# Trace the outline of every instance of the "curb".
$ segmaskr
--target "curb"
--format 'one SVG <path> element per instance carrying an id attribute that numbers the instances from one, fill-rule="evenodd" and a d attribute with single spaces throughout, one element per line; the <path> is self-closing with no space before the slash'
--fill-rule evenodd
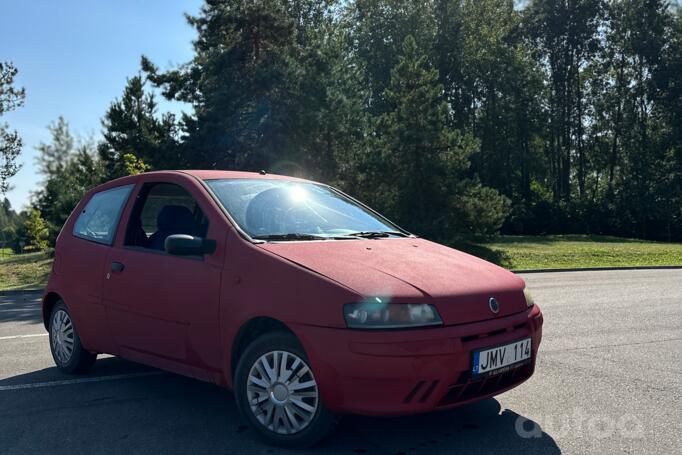
<path id="1" fill-rule="evenodd" d="M 518 270 L 511 270 L 513 273 L 518 274 L 525 273 L 523 274 L 541 273 L 570 272 L 604 271 L 613 271 L 636 270 L 673 270 L 682 269 L 682 265 L 678 265 L 676 266 L 634 266 L 612 267 L 598 267 L 576 268 L 552 269 L 540 269 Z"/>

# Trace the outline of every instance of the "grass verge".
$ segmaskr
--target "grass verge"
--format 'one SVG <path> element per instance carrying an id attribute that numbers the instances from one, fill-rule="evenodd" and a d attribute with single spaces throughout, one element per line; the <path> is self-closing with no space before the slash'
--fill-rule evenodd
<path id="1" fill-rule="evenodd" d="M 501 236 L 491 242 L 479 244 L 459 244 L 455 247 L 510 269 L 515 270 L 603 267 L 657 266 L 682 265 L 682 244 L 654 242 L 605 236 L 567 235 L 555 236 Z"/>
<path id="2" fill-rule="evenodd" d="M 46 285 L 51 268 L 52 260 L 46 253 L 31 253 L 27 254 L 16 255 L 0 258 L 0 291 L 8 290 L 41 289 Z"/>

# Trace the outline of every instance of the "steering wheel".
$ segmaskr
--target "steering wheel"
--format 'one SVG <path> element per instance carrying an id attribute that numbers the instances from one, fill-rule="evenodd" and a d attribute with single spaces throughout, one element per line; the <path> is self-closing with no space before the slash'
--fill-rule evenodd
<path id="1" fill-rule="evenodd" d="M 285 188 L 272 188 L 257 195 L 249 204 L 246 211 L 246 224 L 249 231 L 259 234 L 278 233 L 310 231 L 310 229 L 317 230 L 317 226 L 309 225 L 304 229 L 300 227 L 304 224 L 312 224 L 302 221 L 306 218 L 296 214 L 304 210 L 310 210 L 310 207 L 304 202 L 298 203 L 292 199 L 289 191 Z"/>

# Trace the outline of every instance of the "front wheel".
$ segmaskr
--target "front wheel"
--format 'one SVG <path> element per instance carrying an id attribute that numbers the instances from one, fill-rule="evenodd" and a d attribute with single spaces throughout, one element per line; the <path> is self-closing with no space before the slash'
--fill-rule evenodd
<path id="1" fill-rule="evenodd" d="M 272 444 L 287 448 L 307 448 L 319 442 L 333 429 L 335 420 L 321 401 L 317 382 L 309 365 L 307 357 L 299 342 L 293 335 L 285 333 L 273 333 L 262 336 L 249 345 L 238 363 L 235 379 L 235 395 L 239 410 L 257 432 Z"/>
<path id="2" fill-rule="evenodd" d="M 58 301 L 53 308 L 50 319 L 49 332 L 49 339 L 51 351 L 54 361 L 58 368 L 63 371 L 70 374 L 83 373 L 89 370 L 95 362 L 97 356 L 84 349 L 80 341 L 77 331 L 66 306 L 62 301 Z"/>

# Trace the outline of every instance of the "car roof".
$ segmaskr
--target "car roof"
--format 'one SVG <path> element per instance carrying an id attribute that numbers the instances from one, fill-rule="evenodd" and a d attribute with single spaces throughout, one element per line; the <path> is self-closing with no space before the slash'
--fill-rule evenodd
<path id="1" fill-rule="evenodd" d="M 223 179 L 273 179 L 299 181 L 310 181 L 302 178 L 266 173 L 265 171 L 257 172 L 234 171 L 220 170 L 180 170 L 174 172 L 180 172 L 191 175 L 202 180 Z"/>
<path id="2" fill-rule="evenodd" d="M 275 174 L 238 171 L 210 170 L 164 170 L 162 171 L 153 171 L 135 175 L 123 177 L 106 182 L 92 189 L 89 193 L 98 192 L 119 186 L 130 184 L 135 184 L 149 176 L 161 177 L 181 174 L 191 176 L 201 180 L 226 179 L 272 179 L 316 183 L 309 180 L 295 177 L 279 175 Z"/>

